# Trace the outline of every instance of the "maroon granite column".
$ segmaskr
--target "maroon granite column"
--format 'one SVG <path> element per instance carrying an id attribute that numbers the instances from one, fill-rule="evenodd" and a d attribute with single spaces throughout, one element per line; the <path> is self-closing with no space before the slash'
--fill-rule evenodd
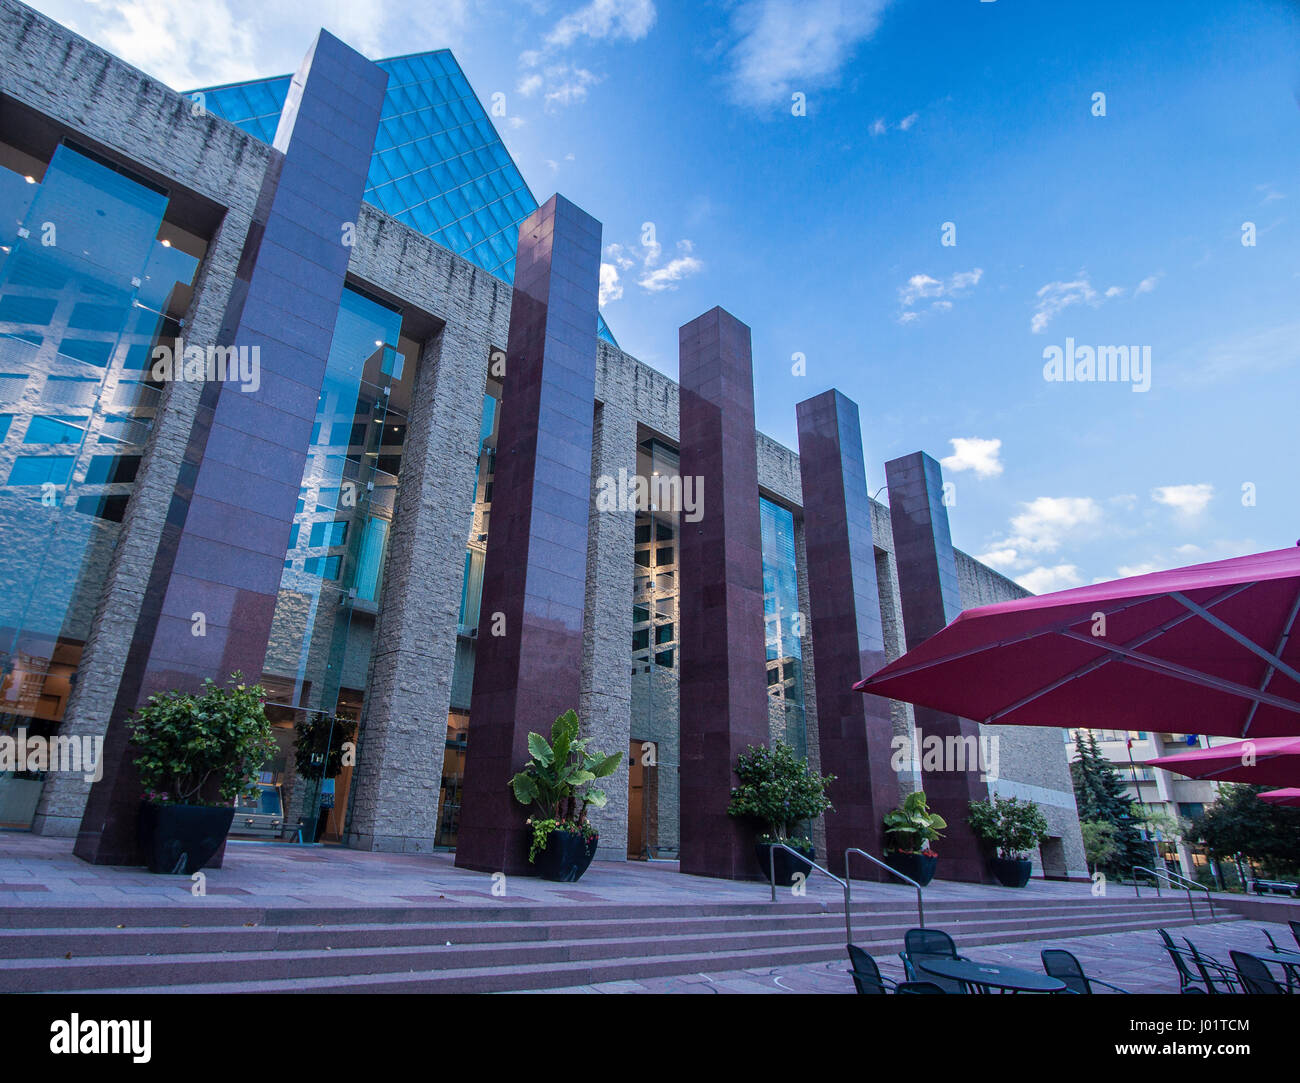
<path id="1" fill-rule="evenodd" d="M 718 307 L 680 328 L 680 476 L 697 479 L 703 513 L 699 521 L 680 523 L 680 871 L 733 879 L 757 877 L 752 828 L 726 815 L 737 755 L 749 746 L 769 744 L 760 524 L 750 334 L 748 327 Z"/>
<path id="2" fill-rule="evenodd" d="M 136 837 L 140 785 L 124 723 L 129 713 L 152 694 L 169 689 L 196 690 L 206 676 L 223 683 L 237 669 L 253 682 L 261 675 L 289 535 L 351 250 L 341 244 L 343 223 L 354 221 L 362 197 L 387 82 L 387 73 L 323 30 L 290 86 L 274 144 L 277 154 L 268 169 L 217 345 L 258 350 L 261 386 L 246 392 L 237 383 L 205 383 L 104 742 L 105 777 L 92 788 L 74 851 L 81 858 L 99 864 L 142 864 Z M 203 613 L 207 634 L 192 635 L 194 614 Z"/>
<path id="3" fill-rule="evenodd" d="M 797 404 L 810 619 L 816 662 L 816 703 L 822 772 L 837 776 L 829 791 L 835 809 L 825 816 L 829 869 L 842 874 L 845 850 L 854 846 L 878 856 L 882 849 L 882 817 L 898 803 L 899 776 L 890 768 L 892 728 L 888 701 L 852 691 L 853 684 L 886 664 L 869 499 L 857 405 L 834 389 Z M 859 858 L 851 867 L 859 876 L 878 879 L 876 868 Z"/>
<path id="4" fill-rule="evenodd" d="M 959 615 L 962 605 L 946 509 L 942 499 L 943 480 L 939 463 L 921 451 L 886 463 L 891 522 L 907 649 L 913 649 Z M 940 853 L 939 875 L 942 879 L 991 882 L 980 843 L 966 823 L 968 801 L 988 799 L 988 788 L 977 767 L 966 771 L 921 771 L 921 784 L 931 807 L 947 820 L 949 826 L 936 848 Z M 915 719 L 918 738 L 979 737 L 978 724 L 950 714 L 916 706 Z"/>
<path id="5" fill-rule="evenodd" d="M 507 781 L 528 761 L 527 736 L 531 730 L 549 736 L 555 717 L 580 704 L 594 405 L 597 314 L 601 227 L 598 222 L 557 194 L 528 218 L 520 228 L 494 481 L 491 523 L 486 553 L 456 865 L 485 871 L 528 872 L 526 811 L 515 802 Z"/>

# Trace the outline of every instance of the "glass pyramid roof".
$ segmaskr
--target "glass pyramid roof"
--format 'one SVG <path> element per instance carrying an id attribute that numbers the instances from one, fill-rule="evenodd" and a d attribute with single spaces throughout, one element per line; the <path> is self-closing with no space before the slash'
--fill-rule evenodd
<path id="1" fill-rule="evenodd" d="M 450 50 L 444 49 L 376 61 L 390 76 L 364 196 L 366 201 L 503 280 L 513 282 L 519 224 L 539 206 Z M 267 143 L 272 143 L 291 80 L 287 75 L 203 89 L 205 108 Z M 602 316 L 598 315 L 598 335 L 616 344 Z"/>

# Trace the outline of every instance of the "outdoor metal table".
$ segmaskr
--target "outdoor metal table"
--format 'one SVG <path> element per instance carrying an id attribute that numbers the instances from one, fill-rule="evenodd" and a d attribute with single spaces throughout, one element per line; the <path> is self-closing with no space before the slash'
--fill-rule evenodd
<path id="1" fill-rule="evenodd" d="M 1064 991 L 1067 986 L 1059 979 L 1043 974 L 1012 967 L 967 960 L 940 958 L 936 959 L 917 959 L 916 963 L 923 971 L 957 980 L 979 991 L 995 988 L 1001 991 L 1054 993 Z"/>

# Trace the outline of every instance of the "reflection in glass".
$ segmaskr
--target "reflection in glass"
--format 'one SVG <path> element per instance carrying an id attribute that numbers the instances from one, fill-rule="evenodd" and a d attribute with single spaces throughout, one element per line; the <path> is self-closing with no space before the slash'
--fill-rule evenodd
<path id="1" fill-rule="evenodd" d="M 0 464 L 0 702 L 0 734 L 53 735 L 61 723 L 159 397 L 144 364 L 154 346 L 174 342 L 206 243 L 167 221 L 168 196 L 158 188 L 66 143 L 58 146 L 46 165 L 0 141 Z M 29 826 L 44 780 L 40 772 L 0 773 L 0 826 Z"/>

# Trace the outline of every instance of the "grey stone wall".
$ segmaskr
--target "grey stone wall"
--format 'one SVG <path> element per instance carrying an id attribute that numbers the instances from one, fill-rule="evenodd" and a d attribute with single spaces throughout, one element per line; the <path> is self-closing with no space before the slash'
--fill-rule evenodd
<path id="1" fill-rule="evenodd" d="M 633 563 L 635 510 L 597 510 L 594 500 L 589 510 L 582 675 L 578 714 L 595 750 L 623 753 L 617 772 L 597 784 L 608 796 L 606 808 L 590 810 L 590 818 L 599 831 L 598 858 L 622 860 L 627 856 L 629 787 L 628 752 L 632 726 L 630 657 L 632 634 Z M 613 404 L 597 404 L 595 413 L 592 454 L 593 489 L 603 475 L 617 478 L 620 468 L 635 473 L 637 453 L 637 426 L 633 415 Z"/>
<path id="2" fill-rule="evenodd" d="M 477 471 L 477 447 L 490 347 L 484 328 L 449 323 L 422 353 L 410 415 L 381 601 L 377 641 L 371 655 L 355 778 L 349 844 L 357 848 L 423 853 L 433 848 L 446 737 L 465 551 L 474 510 L 469 501 Z"/>

